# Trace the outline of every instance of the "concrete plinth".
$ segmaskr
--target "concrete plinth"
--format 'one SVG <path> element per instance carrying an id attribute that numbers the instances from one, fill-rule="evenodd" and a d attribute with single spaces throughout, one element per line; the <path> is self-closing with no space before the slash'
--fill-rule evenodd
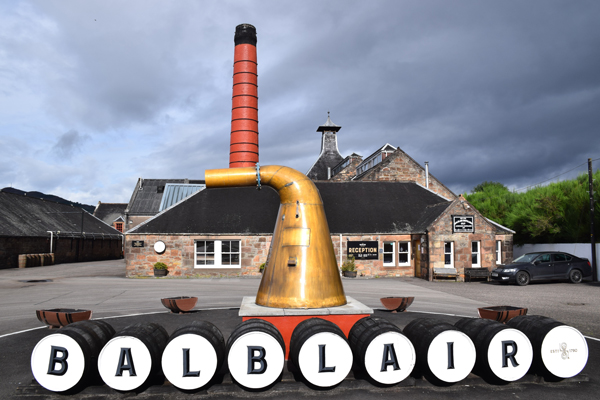
<path id="1" fill-rule="evenodd" d="M 373 310 L 352 298 L 347 296 L 347 304 L 343 306 L 325 308 L 309 309 L 274 308 L 261 306 L 255 303 L 256 296 L 244 296 L 242 302 L 239 313 L 244 321 L 254 318 L 261 319 L 271 323 L 280 331 L 286 346 L 286 360 L 288 359 L 291 335 L 298 324 L 303 321 L 310 318 L 321 318 L 332 322 L 339 326 L 347 338 L 351 328 L 360 319 L 373 314 Z"/>

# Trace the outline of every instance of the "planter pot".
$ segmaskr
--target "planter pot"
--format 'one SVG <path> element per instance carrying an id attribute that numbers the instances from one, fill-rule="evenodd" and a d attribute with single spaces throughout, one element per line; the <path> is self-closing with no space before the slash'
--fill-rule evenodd
<path id="1" fill-rule="evenodd" d="M 166 276 L 168 274 L 168 270 L 166 269 L 154 269 L 154 276 Z"/>
<path id="2" fill-rule="evenodd" d="M 174 313 L 181 313 L 188 312 L 194 308 L 196 304 L 198 299 L 197 297 L 183 296 L 178 297 L 164 298 L 160 300 L 164 306 L 169 309 Z"/>
<path id="3" fill-rule="evenodd" d="M 49 326 L 50 329 L 55 328 L 60 328 L 71 323 L 88 320 L 92 317 L 92 310 L 72 309 L 66 309 L 57 308 L 59 309 L 36 310 L 36 315 L 39 321 Z"/>
<path id="4" fill-rule="evenodd" d="M 402 312 L 406 310 L 414 301 L 414 297 L 387 297 L 383 298 L 380 298 L 381 303 L 383 304 L 385 308 L 393 312 Z"/>
<path id="5" fill-rule="evenodd" d="M 523 315 L 527 315 L 527 308 L 516 307 L 510 306 L 494 306 L 490 307 L 478 308 L 480 318 L 493 320 L 504 323 L 517 316 Z"/>
<path id="6" fill-rule="evenodd" d="M 357 272 L 355 271 L 342 271 L 344 277 L 355 278 L 356 278 L 357 274 Z"/>

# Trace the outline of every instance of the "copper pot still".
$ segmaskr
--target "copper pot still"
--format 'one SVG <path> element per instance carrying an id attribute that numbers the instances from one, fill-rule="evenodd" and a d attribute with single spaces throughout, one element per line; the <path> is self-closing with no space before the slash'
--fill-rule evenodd
<path id="1" fill-rule="evenodd" d="M 263 166 L 254 168 L 239 168 L 206 170 L 205 179 L 207 188 L 217 188 L 267 185 L 276 190 L 280 198 L 280 205 L 271 248 L 256 298 L 256 304 L 276 308 L 323 308 L 346 305 L 346 300 L 322 201 L 317 188 L 307 176 L 292 168 L 281 166 Z"/>

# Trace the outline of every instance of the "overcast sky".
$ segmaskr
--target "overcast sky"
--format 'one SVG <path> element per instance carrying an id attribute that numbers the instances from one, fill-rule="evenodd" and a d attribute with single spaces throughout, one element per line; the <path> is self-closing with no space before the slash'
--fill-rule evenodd
<path id="1" fill-rule="evenodd" d="M 343 157 L 353 152 L 367 156 L 386 143 L 398 146 L 421 164 L 429 160 L 431 173 L 456 193 L 468 191 L 483 180 L 499 181 L 511 188 L 520 188 L 540 182 L 600 156 L 600 1 L 551 1 L 409 1 L 405 0 L 337 1 L 91 1 L 0 1 L 0 188 L 10 186 L 24 190 L 35 190 L 90 204 L 101 202 L 128 202 L 138 177 L 203 179 L 205 169 L 228 167 L 235 26 L 243 22 L 255 25 L 258 36 L 260 163 L 286 165 L 306 173 L 320 152 L 320 133 L 315 132 L 331 112 L 332 121 L 341 126 L 337 144 Z M 588 170 L 584 165 L 562 178 Z"/>

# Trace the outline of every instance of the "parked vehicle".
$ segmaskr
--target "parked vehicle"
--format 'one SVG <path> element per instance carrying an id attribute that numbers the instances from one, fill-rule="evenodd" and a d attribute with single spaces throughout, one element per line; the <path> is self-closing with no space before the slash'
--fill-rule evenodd
<path id="1" fill-rule="evenodd" d="M 583 280 L 592 276 L 592 269 L 589 260 L 584 258 L 580 258 L 570 254 L 562 252 L 535 252 L 525 254 L 517 258 L 511 264 L 498 267 L 492 271 L 491 276 L 492 280 L 503 283 L 515 283 L 520 286 L 525 286 L 531 281 L 554 280 L 568 280 L 574 283 L 579 283 Z"/>

